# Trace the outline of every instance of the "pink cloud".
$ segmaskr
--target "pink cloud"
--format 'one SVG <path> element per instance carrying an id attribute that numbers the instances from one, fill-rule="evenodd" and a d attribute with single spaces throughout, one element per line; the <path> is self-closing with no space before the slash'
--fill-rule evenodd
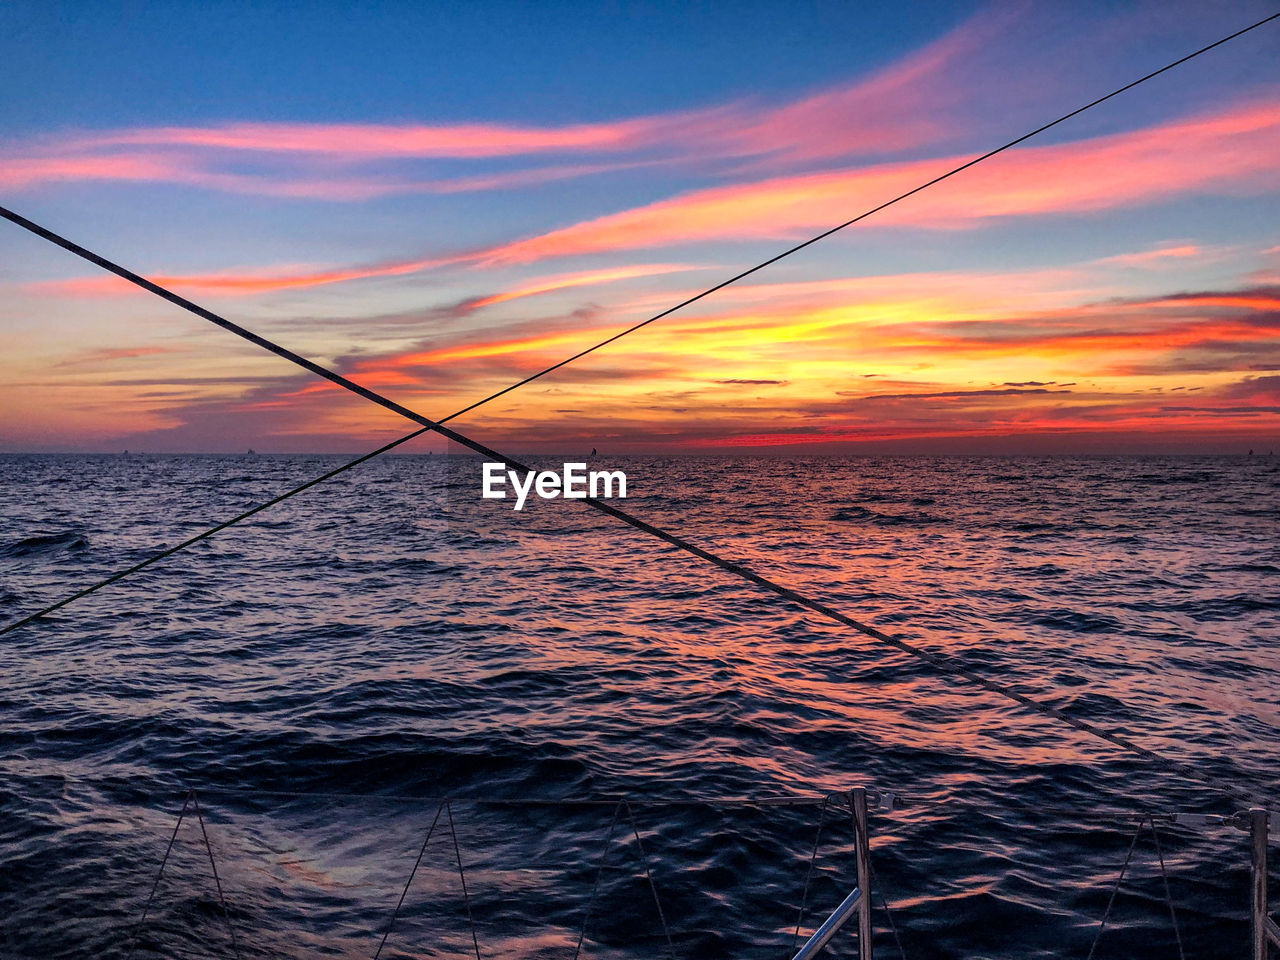
<path id="1" fill-rule="evenodd" d="M 1061 144 L 1026 148 L 967 171 L 920 198 L 913 198 L 878 215 L 874 224 L 958 230 L 1005 217 L 1089 213 L 1156 202 L 1197 193 L 1250 194 L 1280 187 L 1280 171 L 1271 159 L 1280 153 L 1280 100 L 1272 100 L 1136 131 Z M 156 282 L 209 291 L 252 293 L 374 277 L 403 275 L 446 265 L 471 264 L 484 266 L 529 263 L 551 258 L 721 240 L 793 238 L 831 226 L 833 220 L 854 215 L 907 190 L 967 158 L 947 157 L 933 160 L 885 164 L 706 189 L 486 249 L 354 267 L 235 275 L 213 274 L 166 276 Z M 64 293 L 110 290 L 102 280 L 61 283 Z M 1191 256 L 1190 247 L 1147 256 Z"/>
<path id="2" fill-rule="evenodd" d="M 362 267 L 320 269 L 299 267 L 282 274 L 280 268 L 194 274 L 150 274 L 147 278 L 162 286 L 185 291 L 231 296 L 251 295 L 282 290 L 309 287 L 352 280 L 405 275 L 461 261 L 448 257 L 405 261 Z M 31 284 L 30 289 L 55 295 L 93 297 L 107 295 L 128 295 L 140 292 L 138 287 L 114 275 L 108 274 Z"/>
<path id="3" fill-rule="evenodd" d="M 1245 104 L 1219 113 L 1166 123 L 1145 129 L 1055 145 L 1024 148 L 974 168 L 931 190 L 927 197 L 913 198 L 878 215 L 873 224 L 938 229 L 975 227 L 1000 218 L 1089 213 L 1152 203 L 1197 193 L 1246 194 L 1280 188 L 1280 170 L 1272 160 L 1280 151 L 1280 99 Z M 351 267 L 232 275 L 214 274 L 164 276 L 158 282 L 207 291 L 252 293 L 374 277 L 403 275 L 447 265 L 470 264 L 482 266 L 529 263 L 553 258 L 722 240 L 798 238 L 868 209 L 968 159 L 954 156 L 930 160 L 882 164 L 705 189 L 485 249 Z M 59 290 L 84 292 L 111 289 L 101 280 L 64 282 Z M 1191 255 L 1191 247 L 1148 253 L 1148 257 Z"/>
<path id="4" fill-rule="evenodd" d="M 45 183 L 63 181 L 110 180 L 141 182 L 168 181 L 185 174 L 179 166 L 161 157 L 123 155 L 125 156 L 91 156 L 23 157 L 0 159 L 0 186 L 12 190 L 18 190 Z"/>
<path id="5" fill-rule="evenodd" d="M 474 309 L 513 300 L 576 287 L 589 286 L 631 279 L 663 275 L 700 269 L 696 266 L 676 264 L 640 264 L 637 265 L 556 275 L 535 279 L 521 286 L 472 301 L 469 306 Z"/>
<path id="6" fill-rule="evenodd" d="M 508 188 L 658 163 L 685 162 L 706 166 L 753 159 L 757 165 L 845 156 L 878 155 L 937 142 L 961 125 L 952 115 L 963 94 L 967 56 L 990 40 L 1004 17 L 978 16 L 920 50 L 851 83 L 774 106 L 750 100 L 642 117 L 552 126 L 493 123 L 429 124 L 327 123 L 227 123 L 204 126 L 166 126 L 85 133 L 44 139 L 0 153 L 0 186 L 16 190 L 69 179 L 168 182 L 239 193 L 355 201 L 396 193 L 445 193 Z M 444 177 L 411 175 L 386 169 L 387 165 L 415 161 L 483 161 L 504 158 L 544 159 L 559 157 L 574 158 L 554 165 Z"/>
<path id="7" fill-rule="evenodd" d="M 660 140 L 674 129 L 715 121 L 716 110 L 618 121 L 543 128 L 494 124 L 421 125 L 286 123 L 244 123 L 205 127 L 162 127 L 116 132 L 70 140 L 69 147 L 84 149 L 124 146 L 198 147 L 247 152 L 322 154 L 346 159 L 389 158 L 493 158 L 548 153 L 614 152 L 646 146 Z"/>
<path id="8" fill-rule="evenodd" d="M 621 120 L 542 127 L 504 124 L 230 123 L 207 127 L 171 126 L 107 132 L 68 139 L 64 145 L 73 151 L 125 147 L 186 147 L 262 154 L 309 154 L 349 162 L 373 159 L 479 159 L 565 153 L 611 153 L 673 147 L 679 152 L 735 157 L 783 152 L 810 158 L 857 154 L 880 154 L 932 142 L 950 130 L 940 118 L 940 108 L 964 99 L 956 84 L 939 84 L 939 77 L 965 66 L 965 60 L 1007 28 L 1007 16 L 985 14 L 973 18 L 943 37 L 862 79 L 773 108 L 745 100 L 714 107 Z"/>
<path id="9" fill-rule="evenodd" d="M 875 223 L 938 228 L 960 228 L 1003 217 L 1061 213 L 1085 213 L 1130 206 L 1196 192 L 1247 194 L 1280 186 L 1280 174 L 1273 159 L 1280 151 L 1280 99 L 1141 130 L 1058 145 L 1025 148 L 967 171 L 918 200 L 914 198 L 879 215 Z M 726 239 L 792 237 L 829 226 L 907 190 L 968 158 L 949 158 L 886 164 L 701 190 L 493 248 L 480 258 L 485 263 L 529 262 L 550 257 Z"/>
<path id="10" fill-rule="evenodd" d="M 1170 261 L 1177 261 L 1204 256 L 1206 252 L 1203 248 L 1193 244 L 1181 244 L 1177 245 L 1167 245 L 1148 250 L 1117 255 L 1100 259 L 1095 262 L 1101 265 L 1127 267 L 1145 267 L 1162 265 Z"/>

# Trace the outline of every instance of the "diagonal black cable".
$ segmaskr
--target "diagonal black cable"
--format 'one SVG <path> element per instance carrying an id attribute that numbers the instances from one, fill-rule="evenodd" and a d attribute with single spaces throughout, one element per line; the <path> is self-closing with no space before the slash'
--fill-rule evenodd
<path id="1" fill-rule="evenodd" d="M 667 954 L 668 960 L 675 960 L 675 954 L 672 936 L 652 873 L 649 858 L 644 847 L 633 810 L 628 800 L 624 798 L 622 803 L 632 826 L 638 852 L 642 862 L 646 879 L 651 892 L 667 946 Z"/>
<path id="2" fill-rule="evenodd" d="M 423 427 L 305 483 L 216 525 L 171 547 L 165 549 L 129 567 L 119 571 L 54 603 L 0 628 L 0 635 L 6 634 L 150 566 L 213 535 L 285 500 L 428 432 L 429 428 Z"/>
<path id="3" fill-rule="evenodd" d="M 446 801 L 439 803 L 433 820 L 425 836 L 412 869 L 409 874 L 397 904 L 392 913 L 373 959 L 379 960 L 382 952 L 393 930 L 400 911 L 423 859 L 426 849 L 443 812 Z"/>
<path id="4" fill-rule="evenodd" d="M 451 835 L 453 843 L 465 908 L 474 949 L 476 960 L 481 960 L 480 949 L 478 945 L 478 938 L 460 850 L 460 846 L 455 827 L 452 809 L 451 801 L 446 800 L 445 806 Z"/>
<path id="5" fill-rule="evenodd" d="M 1185 954 L 1170 886 L 1168 873 L 1163 855 L 1162 846 L 1154 817 L 1150 819 L 1152 833 L 1159 864 L 1167 907 L 1168 907 L 1178 953 L 1179 960 L 1186 960 Z"/>
<path id="6" fill-rule="evenodd" d="M 1210 773 L 1145 748 L 1125 736 L 1099 727 L 1000 684 L 946 657 L 891 635 L 763 576 L 738 563 L 722 557 L 592 496 L 577 501 L 760 587 L 772 593 L 929 664 L 942 672 L 961 678 L 1023 706 L 1198 781 L 1221 789 L 1221 780 Z M 7 218 L 62 247 L 255 344 L 319 376 L 431 430 L 512 470 L 530 474 L 532 468 L 444 425 L 438 423 L 350 379 L 206 309 L 8 210 L 0 209 Z"/>
<path id="7" fill-rule="evenodd" d="M 1146 816 L 1139 818 L 1137 827 L 1129 845 L 1127 853 L 1113 886 L 1102 918 L 1089 952 L 1087 960 L 1093 960 L 1099 943 L 1108 923 L 1121 885 L 1131 861 L 1138 840 L 1146 823 Z"/>
<path id="8" fill-rule="evenodd" d="M 466 407 L 453 416 L 464 414 L 548 374 L 751 275 L 820 241 L 1026 141 L 1076 116 L 1236 38 L 1279 18 L 1280 13 L 1276 13 L 1201 48 L 1004 144 L 966 162 L 920 185 L 792 247 L 586 349 Z"/>
<path id="9" fill-rule="evenodd" d="M 802 896 L 790 950 L 791 955 L 795 953 L 799 946 L 799 937 L 807 907 L 807 900 L 819 850 L 822 833 L 830 797 L 823 798 L 819 819 L 815 834 L 811 858 L 808 863 L 803 887 Z"/>
<path id="10" fill-rule="evenodd" d="M 622 801 L 615 804 L 608 830 L 604 847 L 595 876 L 589 899 L 584 913 L 572 960 L 579 960 L 589 923 L 593 912 L 605 867 L 608 859 L 619 814 L 622 808 Z"/>
<path id="11" fill-rule="evenodd" d="M 227 929 L 230 936 L 233 952 L 237 960 L 241 960 L 241 955 L 235 930 L 225 898 L 209 838 L 196 791 L 192 789 L 190 794 L 194 809 L 198 819 L 203 841 L 209 860 L 219 902 Z"/>
<path id="12" fill-rule="evenodd" d="M 1280 17 L 1277 13 L 1212 43 L 957 167 L 744 271 L 602 341 L 465 407 L 438 421 L 444 424 L 549 374 L 803 249 L 1045 131 L 1190 60 Z M 428 428 L 416 431 L 341 466 L 129 568 L 120 571 L 53 604 L 0 628 L 0 635 L 10 632 L 111 584 L 241 521 L 421 435 Z M 72 244 L 1 206 L 1 216 L 186 309 L 191 309 L 194 305 L 82 248 Z M 196 310 L 198 314 L 216 323 L 220 320 Z"/>
<path id="13" fill-rule="evenodd" d="M 1126 737 L 1077 718 L 995 682 L 943 656 L 894 637 L 756 573 L 656 527 L 601 500 L 589 496 L 580 502 L 794 603 L 925 662 L 943 672 L 961 678 L 1034 711 L 1198 781 L 1220 788 L 1220 780 L 1207 772 L 1144 747 Z M 529 467 L 416 412 L 352 380 L 231 321 L 167 289 L 2 206 L 0 216 L 30 232 L 290 362 L 509 468 L 528 473 Z M 489 398 L 496 397 L 549 372 L 752 273 L 970 167 L 1216 47 L 1280 17 L 1278 12 L 1177 60 L 879 206 L 794 247 L 666 311 Z M 486 399 L 454 415 L 473 409 Z"/>

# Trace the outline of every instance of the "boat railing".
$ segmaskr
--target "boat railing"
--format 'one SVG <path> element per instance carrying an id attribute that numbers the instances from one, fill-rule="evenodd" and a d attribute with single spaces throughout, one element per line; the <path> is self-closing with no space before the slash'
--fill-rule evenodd
<path id="1" fill-rule="evenodd" d="M 483 807 L 612 808 L 613 814 L 601 870 L 616 828 L 635 835 L 636 847 L 670 955 L 675 956 L 674 942 L 633 807 L 821 807 L 824 820 L 831 809 L 846 808 L 853 828 L 853 866 L 842 902 L 798 945 L 787 951 L 791 960 L 816 960 L 838 935 L 855 937 L 858 960 L 872 960 L 874 953 L 873 901 L 877 896 L 900 953 L 905 956 L 890 905 L 877 886 L 872 864 L 872 830 L 869 811 L 885 814 L 944 806 L 991 806 L 965 803 L 962 798 L 918 801 L 890 791 L 860 787 L 811 795 L 667 798 L 637 795 L 571 797 L 552 799 L 459 796 L 436 798 L 381 794 L 255 791 L 208 787 L 188 787 L 150 889 L 150 894 L 132 926 L 134 939 L 145 928 L 184 821 L 198 821 L 199 858 L 207 859 L 228 939 L 234 947 L 238 939 L 210 836 L 208 806 L 200 798 L 223 795 L 257 803 L 267 799 L 407 802 L 418 808 L 435 808 L 435 816 L 381 939 L 385 946 L 434 832 L 448 830 L 456 849 L 459 839 L 454 824 L 454 803 Z M 1263 806 L 1226 814 L 1180 811 L 1128 810 L 1089 810 L 1037 805 L 1036 811 L 1095 825 L 1108 823 L 1136 828 L 1095 932 L 1090 958 L 1094 956 L 1107 926 L 1141 834 L 1149 829 L 1154 839 L 1166 903 L 1180 957 L 1185 955 L 1158 830 L 1175 829 L 1184 834 L 1246 834 L 1249 843 L 1250 887 L 1248 908 L 1250 940 L 1249 960 L 1272 960 L 1273 948 L 1280 949 L 1280 926 L 1271 915 L 1268 885 L 1268 845 L 1280 836 L 1280 818 Z M 795 932 L 798 944 L 819 846 L 816 837 Z M 467 889 L 462 852 L 457 853 L 457 869 L 464 894 Z M 601 881 L 597 875 L 585 916 L 590 916 Z M 468 902 L 467 916 L 473 942 L 477 935 Z M 578 942 L 579 953 L 587 932 L 585 918 Z"/>

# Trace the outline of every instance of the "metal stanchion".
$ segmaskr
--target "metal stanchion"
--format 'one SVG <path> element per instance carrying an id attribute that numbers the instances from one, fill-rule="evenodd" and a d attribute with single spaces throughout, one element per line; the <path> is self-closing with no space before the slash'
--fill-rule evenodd
<path id="1" fill-rule="evenodd" d="M 873 939 L 871 909 L 872 905 L 869 836 L 867 821 L 867 796 L 864 788 L 856 788 L 851 791 L 850 802 L 856 829 L 856 864 L 858 888 L 864 893 L 858 905 L 859 939 L 859 960 L 873 960 Z"/>
<path id="2" fill-rule="evenodd" d="M 1252 808 L 1248 815 L 1251 837 L 1252 882 L 1251 888 L 1252 942 L 1252 960 L 1268 960 L 1269 944 L 1280 947 L 1280 928 L 1269 914 L 1267 885 L 1268 875 L 1267 858 L 1269 814 L 1266 809 Z"/>

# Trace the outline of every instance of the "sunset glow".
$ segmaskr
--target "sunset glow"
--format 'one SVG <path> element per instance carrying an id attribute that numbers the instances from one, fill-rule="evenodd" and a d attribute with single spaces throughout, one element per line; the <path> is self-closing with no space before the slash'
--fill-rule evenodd
<path id="1" fill-rule="evenodd" d="M 1087 69 L 1067 58 L 1111 20 L 1030 8 L 976 11 L 960 24 L 780 89 L 730 82 L 720 95 L 638 96 L 608 117 L 555 108 L 522 122 L 476 103 L 471 113 L 361 116 L 356 105 L 251 118 L 230 106 L 16 124 L 0 148 L 0 188 L 10 206 L 33 213 L 160 283 L 319 359 L 429 416 L 442 417 L 620 331 L 783 249 L 898 195 L 1216 33 L 1196 8 L 1115 15 L 1151 41 L 1141 62 L 1097 54 Z M 1273 444 L 1280 429 L 1280 89 L 1260 66 L 1277 41 L 1259 35 L 1232 60 L 1204 60 L 934 187 L 815 247 L 466 416 L 466 429 L 483 441 L 547 451 L 604 445 L 632 451 L 799 447 L 806 451 L 874 449 L 1039 449 L 1228 449 Z M 9 450 L 362 450 L 411 427 L 205 328 L 118 279 L 6 231 L 0 441 Z"/>

